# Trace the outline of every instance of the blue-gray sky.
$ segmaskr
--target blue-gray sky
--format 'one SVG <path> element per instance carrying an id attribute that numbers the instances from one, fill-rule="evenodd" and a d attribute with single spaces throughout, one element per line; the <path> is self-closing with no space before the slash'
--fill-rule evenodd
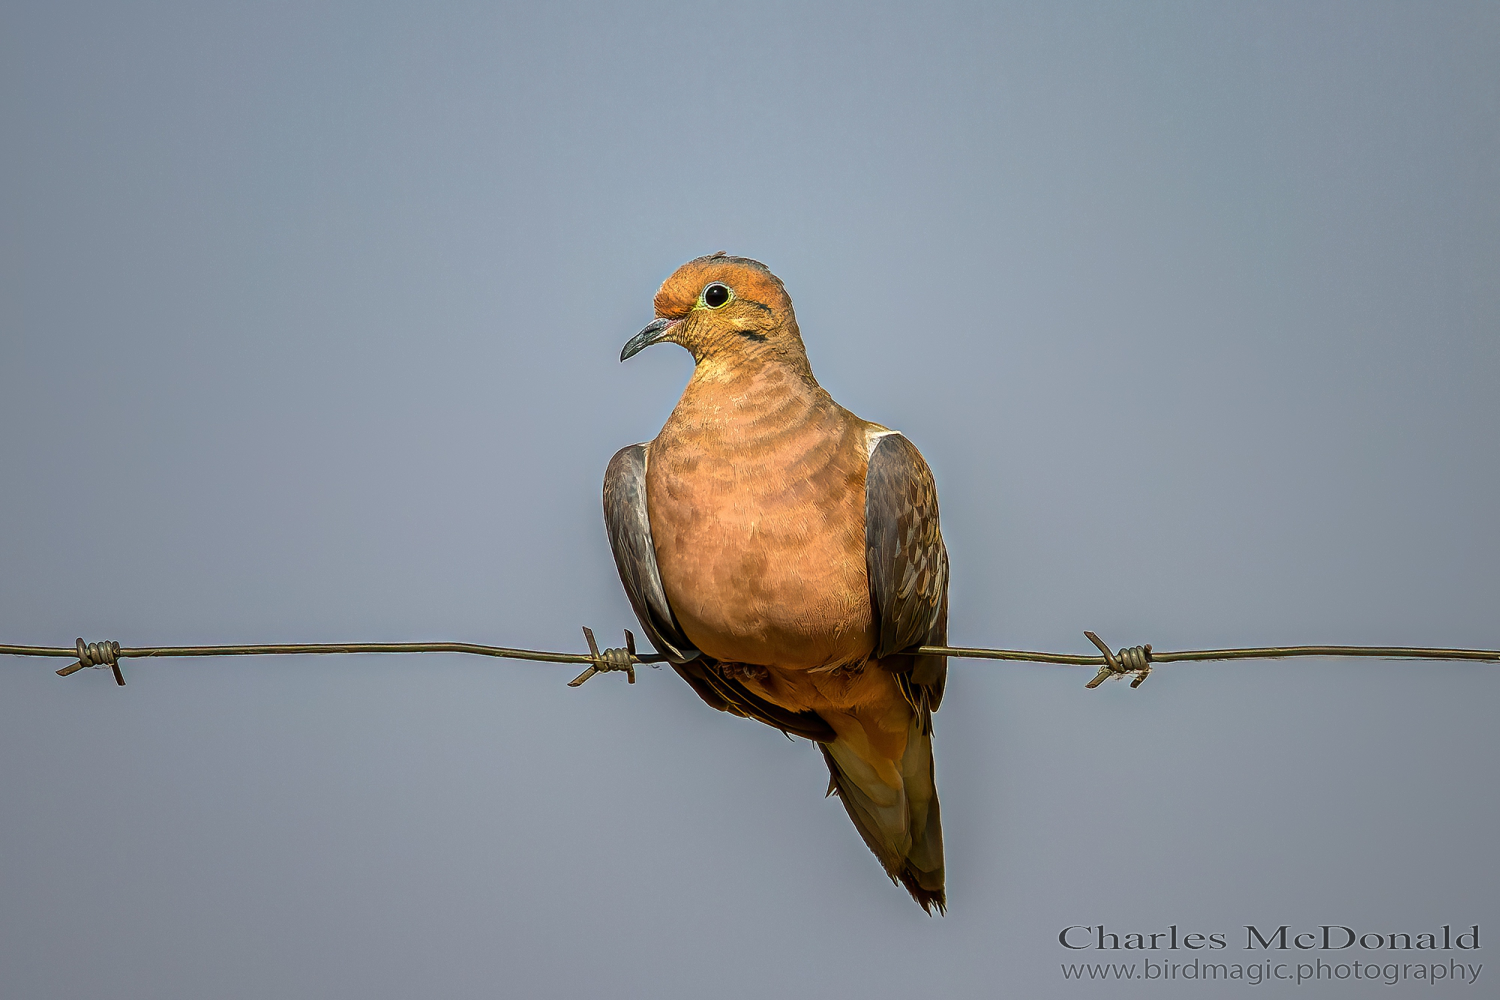
<path id="1" fill-rule="evenodd" d="M 10 3 L 0 24 L 0 642 L 66 645 L 79 635 L 129 644 L 444 638 L 578 650 L 582 623 L 615 641 L 631 618 L 603 538 L 597 487 L 612 452 L 656 433 L 691 370 L 686 353 L 663 346 L 618 365 L 661 280 L 685 259 L 721 249 L 762 259 L 788 283 L 817 376 L 843 405 L 911 436 L 936 469 L 953 569 L 953 641 L 1088 652 L 1081 631 L 1168 648 L 1314 641 L 1500 647 L 1500 278 L 1500 6 L 1477 4 L 493 5 Z M 1105 996 L 1062 977 L 1061 927 L 1227 932 L 1235 961 L 1248 923 L 1418 933 L 1448 924 L 1500 934 L 1498 667 L 1319 661 L 1164 667 L 1141 689 L 1084 690 L 1085 670 L 956 662 L 936 731 L 952 907 L 931 920 L 885 879 L 835 801 L 811 746 L 709 710 L 669 671 L 566 688 L 570 668 L 437 657 L 128 662 L 126 689 L 96 671 L 58 680 L 51 660 L 0 661 L 0 996 L 170 998 Z M 1160 983 L 1107 995 L 1166 996 Z"/>

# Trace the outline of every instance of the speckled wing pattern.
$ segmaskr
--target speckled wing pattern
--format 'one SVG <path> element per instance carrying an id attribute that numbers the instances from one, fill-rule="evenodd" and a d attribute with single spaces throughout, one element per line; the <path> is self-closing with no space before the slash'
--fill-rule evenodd
<path id="1" fill-rule="evenodd" d="M 792 712 L 764 700 L 716 669 L 716 661 L 699 652 L 687 639 L 668 602 L 660 576 L 648 516 L 645 479 L 647 448 L 640 443 L 620 450 L 609 463 L 602 492 L 606 529 L 621 581 L 645 635 L 708 705 L 719 710 L 763 722 L 785 732 L 819 742 L 828 742 L 836 738 L 831 726 L 815 712 Z"/>
<path id="2" fill-rule="evenodd" d="M 903 651 L 922 645 L 946 645 L 949 561 L 940 529 L 936 487 L 931 471 L 914 445 L 899 433 L 882 435 L 870 455 L 866 483 L 866 543 L 872 606 L 879 632 L 874 657 L 896 673 L 904 694 L 921 717 L 923 731 L 930 732 L 930 716 L 941 701 L 947 673 L 946 657 L 901 655 Z"/>

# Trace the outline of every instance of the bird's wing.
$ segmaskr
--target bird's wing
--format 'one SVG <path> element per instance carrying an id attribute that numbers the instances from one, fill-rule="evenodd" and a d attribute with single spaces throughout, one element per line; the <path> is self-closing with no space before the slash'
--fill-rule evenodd
<path id="1" fill-rule="evenodd" d="M 647 458 L 644 443 L 622 448 L 609 463 L 603 487 L 603 504 L 606 527 L 619 576 L 635 613 L 650 642 L 673 663 L 688 662 L 699 657 L 699 652 L 686 638 L 667 600 L 660 576 L 647 511 L 645 471 Z"/>
<path id="2" fill-rule="evenodd" d="M 875 656 L 885 667 L 896 671 L 903 690 L 928 727 L 930 713 L 939 706 L 946 678 L 946 657 L 901 655 L 917 645 L 946 645 L 948 560 L 940 529 L 936 486 L 930 469 L 914 445 L 903 436 L 894 432 L 881 435 L 870 454 L 866 482 L 866 544 L 872 606 L 878 630 Z"/>
<path id="3" fill-rule="evenodd" d="M 676 670 L 710 707 L 763 722 L 785 732 L 819 742 L 833 741 L 835 732 L 817 713 L 789 711 L 760 698 L 735 679 L 722 675 L 713 659 L 700 653 L 685 635 L 670 606 L 661 581 L 647 511 L 645 476 L 647 458 L 646 445 L 638 444 L 621 449 L 608 464 L 603 491 L 603 505 L 607 532 L 622 584 L 644 632 L 655 648 L 665 654 Z"/>

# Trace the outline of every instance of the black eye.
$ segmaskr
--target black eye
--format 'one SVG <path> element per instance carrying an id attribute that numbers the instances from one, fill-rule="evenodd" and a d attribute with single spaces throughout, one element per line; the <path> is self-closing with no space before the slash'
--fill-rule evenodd
<path id="1" fill-rule="evenodd" d="M 704 302 L 708 307 L 717 309 L 729 302 L 732 297 L 732 292 L 728 287 L 716 282 L 709 285 L 703 290 L 702 297 Z"/>

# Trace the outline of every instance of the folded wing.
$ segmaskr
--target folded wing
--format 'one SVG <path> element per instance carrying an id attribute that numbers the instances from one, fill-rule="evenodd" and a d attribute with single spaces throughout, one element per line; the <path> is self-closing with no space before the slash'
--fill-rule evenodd
<path id="1" fill-rule="evenodd" d="M 896 672 L 906 695 L 921 718 L 924 731 L 930 731 L 931 713 L 940 705 L 947 674 L 946 657 L 910 655 L 904 652 L 922 645 L 946 645 L 949 562 L 940 529 L 936 486 L 930 469 L 915 446 L 899 433 L 889 433 L 880 438 L 870 455 L 866 483 L 866 526 L 867 560 L 872 606 L 879 631 L 874 657 L 886 668 Z"/>

